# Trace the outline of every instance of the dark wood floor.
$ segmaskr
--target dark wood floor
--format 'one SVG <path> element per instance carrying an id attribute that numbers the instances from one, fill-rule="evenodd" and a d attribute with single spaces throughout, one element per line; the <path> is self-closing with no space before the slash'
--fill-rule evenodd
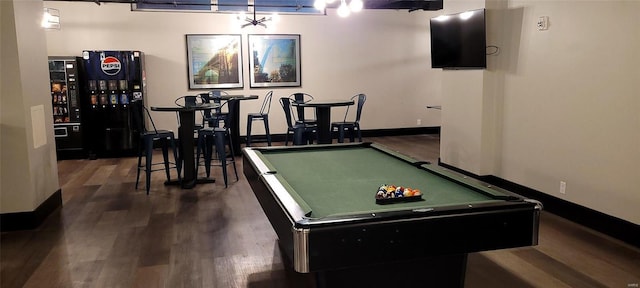
<path id="1" fill-rule="evenodd" d="M 190 191 L 164 186 L 163 172 L 154 173 L 150 196 L 145 194 L 144 185 L 135 191 L 136 158 L 119 159 L 69 160 L 59 162 L 59 178 L 64 202 L 63 207 L 50 216 L 41 227 L 33 231 L 2 233 L 0 241 L 1 264 L 0 287 L 300 287 L 312 287 L 313 281 L 304 274 L 298 274 L 284 269 L 276 241 L 276 236 L 243 176 L 226 189 L 222 183 L 200 185 Z M 465 287 L 637 287 L 640 282 L 640 250 L 549 213 L 542 212 L 539 246 L 477 253 L 469 255 Z M 371 138 L 366 140 L 380 143 L 419 159 L 437 161 L 440 139 L 431 135 L 413 136 Z M 429 287 L 427 278 L 424 283 L 416 283 L 416 287 Z M 214 169 L 214 177 L 221 179 L 219 169 Z M 238 161 L 239 172 L 242 164 Z"/>

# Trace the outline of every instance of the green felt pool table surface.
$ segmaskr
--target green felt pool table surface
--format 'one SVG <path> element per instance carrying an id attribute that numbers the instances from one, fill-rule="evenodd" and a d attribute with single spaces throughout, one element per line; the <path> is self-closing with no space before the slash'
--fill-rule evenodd
<path id="1" fill-rule="evenodd" d="M 278 149 L 261 151 L 259 156 L 303 209 L 308 217 L 317 218 L 364 213 L 374 213 L 412 209 L 427 209 L 431 207 L 440 207 L 504 201 L 500 198 L 509 196 L 503 192 L 432 164 L 422 164 L 414 165 L 397 153 L 382 153 L 377 149 L 361 146 L 324 149 L 320 148 L 301 150 Z M 423 201 L 383 204 L 376 204 L 375 195 L 378 189 L 383 184 L 419 189 L 422 193 Z M 374 143 L 371 147 L 377 147 Z"/>

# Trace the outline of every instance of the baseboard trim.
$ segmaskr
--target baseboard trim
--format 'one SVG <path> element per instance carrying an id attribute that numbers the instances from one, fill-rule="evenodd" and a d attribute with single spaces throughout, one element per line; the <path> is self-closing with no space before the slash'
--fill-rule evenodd
<path id="1" fill-rule="evenodd" d="M 413 127 L 411 128 L 404 128 L 382 129 L 366 130 L 362 130 L 363 137 L 375 137 L 396 136 L 412 135 L 431 134 L 440 134 L 440 127 Z"/>
<path id="2" fill-rule="evenodd" d="M 545 210 L 556 215 L 599 232 L 620 240 L 636 247 L 640 247 L 640 226 L 625 220 L 567 201 L 539 191 L 492 175 L 480 176 L 447 164 L 443 163 L 439 161 L 439 165 L 462 174 L 475 178 L 492 185 L 503 188 L 525 197 L 535 199 L 543 203 Z"/>
<path id="3" fill-rule="evenodd" d="M 382 129 L 362 130 L 362 137 L 374 137 L 397 136 L 413 135 L 430 134 L 440 134 L 440 127 L 414 127 L 412 128 L 402 128 Z M 286 134 L 271 134 L 272 142 L 284 142 Z M 255 143 L 264 142 L 265 136 L 264 134 L 259 134 L 257 135 L 252 135 L 252 138 L 255 137 L 262 139 L 262 141 L 251 141 Z M 337 139 L 337 132 L 332 132 L 332 139 Z M 242 136 L 241 140 L 243 144 L 246 143 L 246 136 Z M 292 135 L 289 140 L 291 142 Z"/>
<path id="4" fill-rule="evenodd" d="M 4 213 L 0 214 L 0 232 L 24 230 L 31 230 L 40 226 L 49 215 L 62 206 L 62 202 L 61 189 L 59 189 L 37 207 L 34 211 L 10 213 Z"/>

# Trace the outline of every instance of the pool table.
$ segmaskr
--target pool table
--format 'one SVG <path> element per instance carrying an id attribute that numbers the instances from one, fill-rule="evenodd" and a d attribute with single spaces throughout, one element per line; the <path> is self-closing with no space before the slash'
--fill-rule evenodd
<path id="1" fill-rule="evenodd" d="M 275 147 L 252 147 L 243 149 L 244 173 L 266 216 L 277 234 L 283 260 L 297 272 L 318 274 L 318 286 L 335 287 L 371 287 L 392 285 L 396 287 L 424 287 L 426 282 L 435 287 L 463 287 L 467 254 L 473 252 L 537 245 L 539 218 L 542 207 L 541 203 L 462 175 L 434 164 L 416 160 L 374 143 L 348 143 L 341 144 Z M 379 204 L 375 199 L 378 188 L 383 184 L 410 187 L 422 191 L 422 200 Z"/>

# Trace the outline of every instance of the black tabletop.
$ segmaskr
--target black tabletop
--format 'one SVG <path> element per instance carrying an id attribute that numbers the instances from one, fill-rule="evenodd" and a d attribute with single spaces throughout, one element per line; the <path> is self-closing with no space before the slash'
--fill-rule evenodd
<path id="1" fill-rule="evenodd" d="M 194 110 L 192 111 L 201 110 L 214 109 L 219 107 L 220 105 L 219 104 L 211 103 L 198 103 L 197 105 L 193 106 L 152 106 L 151 109 L 153 111 L 170 111 L 168 112 L 175 111 L 185 111 Z"/>

